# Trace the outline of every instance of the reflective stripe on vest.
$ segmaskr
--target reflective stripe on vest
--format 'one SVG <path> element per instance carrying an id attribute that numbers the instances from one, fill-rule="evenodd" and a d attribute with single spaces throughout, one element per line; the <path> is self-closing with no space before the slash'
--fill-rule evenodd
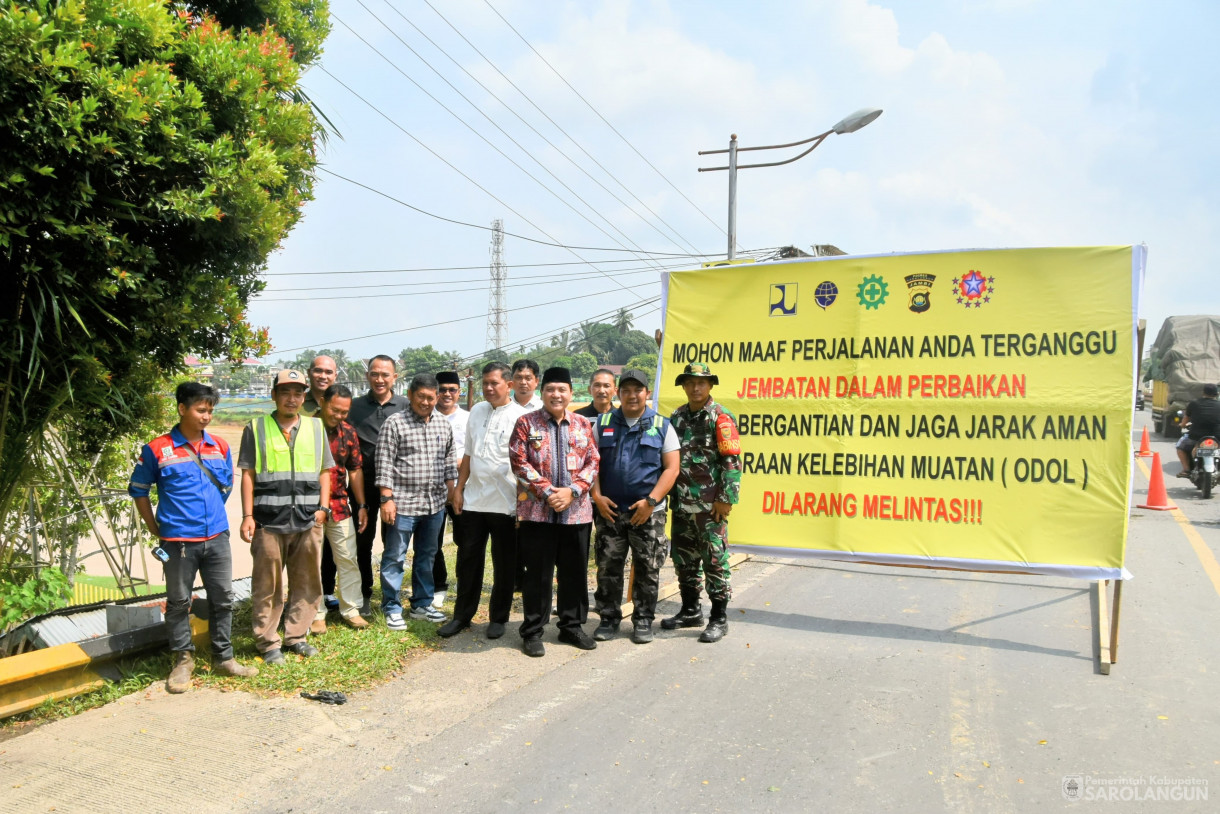
<path id="1" fill-rule="evenodd" d="M 629 428 L 618 410 L 602 414 L 598 420 L 598 439 L 601 462 L 599 481 L 601 492 L 619 505 L 621 510 L 646 497 L 656 485 L 663 470 L 661 450 L 669 424 L 668 420 L 648 407 L 633 428 Z"/>
<path id="2" fill-rule="evenodd" d="M 297 434 L 291 447 L 273 416 L 269 414 L 251 421 L 251 428 L 255 437 L 254 513 L 260 525 L 287 526 L 306 521 L 320 503 L 320 475 L 325 435 L 319 419 L 301 416 Z"/>

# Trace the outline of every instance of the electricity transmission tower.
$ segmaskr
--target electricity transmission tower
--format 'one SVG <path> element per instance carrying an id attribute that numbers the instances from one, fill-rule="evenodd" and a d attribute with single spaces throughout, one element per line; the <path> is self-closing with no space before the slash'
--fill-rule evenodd
<path id="1" fill-rule="evenodd" d="M 491 285 L 490 289 L 486 335 L 486 345 L 488 349 L 502 349 L 506 341 L 507 331 L 507 319 L 504 300 L 504 291 L 507 274 L 503 256 L 503 248 L 504 236 L 502 219 L 495 219 L 492 224 L 493 228 L 491 247 L 491 258 L 490 271 Z"/>

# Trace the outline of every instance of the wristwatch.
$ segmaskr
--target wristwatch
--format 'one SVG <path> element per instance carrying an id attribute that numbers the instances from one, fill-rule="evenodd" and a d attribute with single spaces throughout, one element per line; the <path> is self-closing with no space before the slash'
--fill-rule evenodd
<path id="1" fill-rule="evenodd" d="M 380 495 L 380 504 L 382 505 L 393 500 L 393 495 Z"/>
<path id="2" fill-rule="evenodd" d="M 357 503 L 356 506 L 357 510 L 363 509 L 367 509 L 367 504 L 363 503 Z"/>
<path id="3" fill-rule="evenodd" d="M 654 508 L 658 505 L 659 501 L 655 499 L 650 495 L 645 498 L 649 506 Z"/>
<path id="4" fill-rule="evenodd" d="M 329 507 L 318 506 L 317 511 L 321 511 L 325 513 L 328 518 L 333 518 L 333 510 Z"/>

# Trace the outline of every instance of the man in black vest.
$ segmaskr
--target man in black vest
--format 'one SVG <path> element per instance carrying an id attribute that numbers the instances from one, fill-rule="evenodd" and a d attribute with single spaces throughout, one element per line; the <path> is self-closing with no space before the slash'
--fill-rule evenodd
<path id="1" fill-rule="evenodd" d="M 597 565 L 596 608 L 601 620 L 593 639 L 601 641 L 612 639 L 620 626 L 625 558 L 630 549 L 634 568 L 632 591 L 634 604 L 632 641 L 640 644 L 653 641 L 652 625 L 658 595 L 660 571 L 668 554 L 669 542 L 665 535 L 666 511 L 664 500 L 677 478 L 680 462 L 679 441 L 668 420 L 649 407 L 647 376 L 636 369 L 622 372 L 618 387 L 621 406 L 599 416 L 594 424 L 602 463 L 592 493 L 597 512 L 595 553 Z"/>

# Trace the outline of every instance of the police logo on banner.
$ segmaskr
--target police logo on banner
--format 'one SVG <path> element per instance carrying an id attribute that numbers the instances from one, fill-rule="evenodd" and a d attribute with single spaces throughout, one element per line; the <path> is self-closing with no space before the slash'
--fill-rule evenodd
<path id="1" fill-rule="evenodd" d="M 794 282 L 781 284 L 770 284 L 770 300 L 769 315 L 773 317 L 778 316 L 794 316 L 797 312 L 797 300 L 798 284 Z"/>
<path id="2" fill-rule="evenodd" d="M 904 276 L 909 292 L 909 310 L 915 313 L 922 313 L 927 311 L 931 308 L 930 297 L 931 289 L 936 275 L 921 273 Z"/>

